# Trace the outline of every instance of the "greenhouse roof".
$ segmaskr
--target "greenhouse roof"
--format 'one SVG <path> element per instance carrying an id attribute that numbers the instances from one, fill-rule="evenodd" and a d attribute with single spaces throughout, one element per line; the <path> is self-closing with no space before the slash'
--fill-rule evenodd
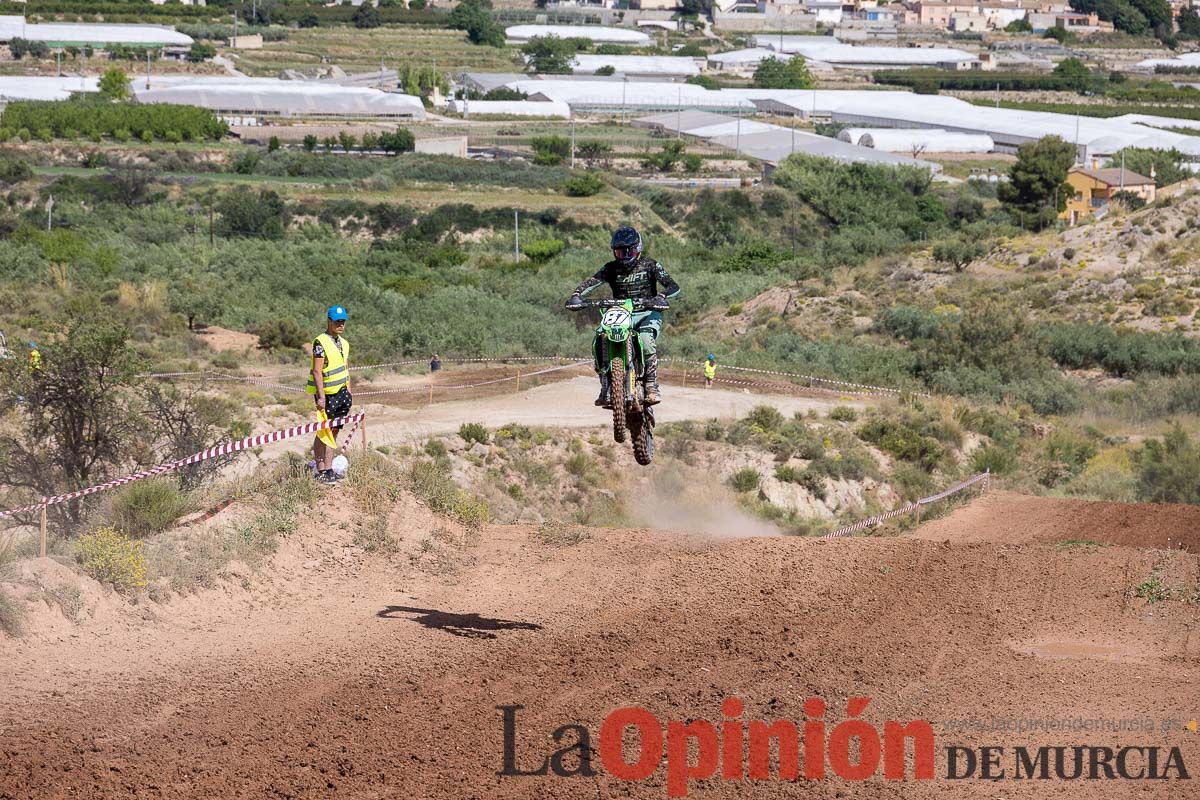
<path id="1" fill-rule="evenodd" d="M 525 41 L 537 37 L 580 38 L 589 39 L 594 42 L 633 45 L 649 45 L 654 40 L 648 35 L 631 29 L 595 26 L 573 25 L 517 25 L 506 28 L 506 38 L 515 41 Z"/>
<path id="2" fill-rule="evenodd" d="M 286 116 L 343 116 L 424 118 L 425 110 L 420 100 L 412 96 L 359 87 L 349 87 L 322 82 L 282 81 L 271 79 L 162 79 L 149 89 L 139 88 L 139 80 L 132 83 L 137 101 L 144 103 L 168 103 L 192 105 L 223 112 L 276 114 Z"/>
<path id="3" fill-rule="evenodd" d="M 17 37 L 58 46 L 87 46 L 102 47 L 115 44 L 130 46 L 172 46 L 187 47 L 193 44 L 193 39 L 168 27 L 151 25 L 98 24 L 86 23 L 28 23 L 23 16 L 0 15 L 0 41 L 7 42 Z"/>
<path id="4" fill-rule="evenodd" d="M 689 57 L 668 56 L 615 55 L 577 54 L 574 58 L 572 64 L 573 71 L 579 73 L 594 73 L 603 67 L 612 66 L 617 73 L 636 74 L 696 75 L 701 72 L 695 60 Z"/>

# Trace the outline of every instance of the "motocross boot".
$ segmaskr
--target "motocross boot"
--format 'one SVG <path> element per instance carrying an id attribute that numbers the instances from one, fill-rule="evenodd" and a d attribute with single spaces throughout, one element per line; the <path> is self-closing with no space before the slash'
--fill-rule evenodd
<path id="1" fill-rule="evenodd" d="M 645 399 L 645 404 L 649 406 L 657 404 L 661 402 L 661 396 L 657 378 L 657 354 L 645 355 L 643 380 Z"/>
<path id="2" fill-rule="evenodd" d="M 605 408 L 611 408 L 612 404 L 611 397 L 611 374 L 607 372 L 599 373 L 600 385 L 600 393 L 598 397 L 594 402 L 594 406 Z"/>

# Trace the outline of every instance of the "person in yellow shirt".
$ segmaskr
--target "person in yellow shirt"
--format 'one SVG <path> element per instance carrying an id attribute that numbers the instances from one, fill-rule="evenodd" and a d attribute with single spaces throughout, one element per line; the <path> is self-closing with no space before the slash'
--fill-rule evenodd
<path id="1" fill-rule="evenodd" d="M 705 388 L 710 388 L 715 378 L 716 368 L 715 358 L 714 354 L 709 353 L 704 364 Z"/>
<path id="2" fill-rule="evenodd" d="M 327 310 L 327 330 L 314 340 L 311 373 L 306 391 L 314 395 L 315 405 L 322 418 L 335 419 L 349 415 L 352 405 L 348 370 L 349 354 L 349 343 L 343 335 L 349 315 L 344 307 L 336 304 Z M 336 440 L 341 428 L 337 427 L 318 432 L 313 447 L 316 475 L 322 483 L 332 483 L 339 479 L 331 468 L 336 448 Z"/>
<path id="3" fill-rule="evenodd" d="M 30 340 L 29 345 L 30 349 L 29 358 L 29 369 L 32 371 L 40 370 L 42 366 L 42 358 L 36 342 Z"/>

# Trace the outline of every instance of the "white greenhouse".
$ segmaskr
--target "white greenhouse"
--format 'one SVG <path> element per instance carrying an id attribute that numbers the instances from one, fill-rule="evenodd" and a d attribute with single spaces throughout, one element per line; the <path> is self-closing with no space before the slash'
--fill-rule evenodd
<path id="1" fill-rule="evenodd" d="M 282 81 L 271 79 L 197 79 L 184 82 L 161 81 L 157 87 L 146 89 L 135 79 L 132 87 L 138 102 L 194 105 L 222 114 L 315 118 L 359 117 L 424 119 L 425 109 L 419 98 L 367 88 L 351 87 L 314 82 Z"/>
<path id="2" fill-rule="evenodd" d="M 988 135 L 951 132 L 942 129 L 849 128 L 840 132 L 837 138 L 842 141 L 886 152 L 901 153 L 991 153 L 995 147 L 994 141 Z"/>
<path id="3" fill-rule="evenodd" d="M 102 50 L 113 45 L 144 48 L 189 47 L 193 44 L 193 39 L 168 27 L 151 25 L 98 24 L 80 23 L 30 23 L 23 16 L 3 15 L 0 19 L 0 41 L 8 42 L 15 38 L 44 42 L 51 47 L 90 47 Z"/>
<path id="4" fill-rule="evenodd" d="M 697 109 L 747 115 L 755 113 L 755 105 L 748 100 L 718 91 L 710 91 L 692 84 L 650 81 L 550 80 L 524 80 L 510 83 L 509 87 L 526 93 L 530 99 L 558 100 L 569 104 L 576 113 L 583 111 L 629 113 L 643 113 L 681 109 Z"/>
<path id="5" fill-rule="evenodd" d="M 934 67 L 944 64 L 958 64 L 978 61 L 977 56 L 956 48 L 859 46 L 842 43 L 831 37 L 756 35 L 754 39 L 755 46 L 768 48 L 787 54 L 800 54 L 806 59 L 846 67 L 894 66 L 899 67 Z"/>
<path id="6" fill-rule="evenodd" d="M 55 101 L 69 99 L 72 94 L 84 92 L 97 92 L 99 79 L 95 77 L 72 76 L 68 77 L 26 76 L 0 76 L 0 101 L 29 100 L 48 100 Z"/>
<path id="7" fill-rule="evenodd" d="M 770 57 L 779 58 L 780 52 L 767 48 L 757 47 L 730 51 L 709 55 L 707 59 L 710 65 L 720 70 L 748 69 L 757 67 L 760 62 Z"/>
<path id="8" fill-rule="evenodd" d="M 579 38 L 588 39 L 595 43 L 605 43 L 636 46 L 652 45 L 653 39 L 648 35 L 631 29 L 595 26 L 557 25 L 517 25 L 506 28 L 506 38 L 512 42 L 525 42 L 538 37 Z"/>
<path id="9" fill-rule="evenodd" d="M 700 74 L 700 70 L 695 59 L 688 57 L 668 56 L 614 55 L 584 54 L 575 55 L 571 66 L 574 73 L 592 74 L 605 67 L 613 67 L 615 72 L 628 75 L 660 75 L 691 76 Z"/>
<path id="10" fill-rule="evenodd" d="M 565 102 L 547 101 L 519 101 L 451 100 L 448 107 L 451 112 L 464 114 L 471 117 L 480 116 L 504 116 L 534 118 L 555 118 L 568 119 L 571 115 L 571 109 Z"/>

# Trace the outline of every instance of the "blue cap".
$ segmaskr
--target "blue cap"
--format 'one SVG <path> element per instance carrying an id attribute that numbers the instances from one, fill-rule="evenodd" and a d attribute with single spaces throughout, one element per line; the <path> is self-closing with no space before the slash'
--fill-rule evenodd
<path id="1" fill-rule="evenodd" d="M 348 315 L 346 309 L 340 305 L 330 306 L 327 312 L 328 319 L 333 321 L 348 320 Z"/>
<path id="2" fill-rule="evenodd" d="M 715 355 L 711 353 L 710 352 L 707 356 L 708 361 L 709 360 L 715 360 Z"/>
<path id="3" fill-rule="evenodd" d="M 37 349 L 38 345 L 35 341 L 31 341 L 30 340 L 29 345 L 32 349 Z"/>

